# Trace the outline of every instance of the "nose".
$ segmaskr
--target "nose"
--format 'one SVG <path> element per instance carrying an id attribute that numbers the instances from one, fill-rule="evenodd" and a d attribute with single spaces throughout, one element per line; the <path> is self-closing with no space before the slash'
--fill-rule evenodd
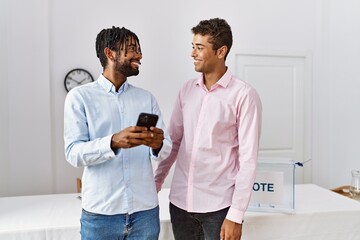
<path id="1" fill-rule="evenodd" d="M 135 57 L 141 59 L 142 59 L 142 53 L 140 51 L 136 51 L 135 53 Z"/>
<path id="2" fill-rule="evenodd" d="M 191 57 L 195 57 L 196 55 L 196 50 L 194 49 L 192 49 L 191 53 Z"/>

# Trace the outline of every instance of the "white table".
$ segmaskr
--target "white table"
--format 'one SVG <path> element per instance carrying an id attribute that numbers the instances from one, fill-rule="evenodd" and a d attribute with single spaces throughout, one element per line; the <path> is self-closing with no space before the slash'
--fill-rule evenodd
<path id="1" fill-rule="evenodd" d="M 323 240 L 360 240 L 360 203 L 312 184 L 296 185 L 295 198 L 296 214 L 248 212 L 246 213 L 242 240 Z M 81 201 L 76 197 L 80 194 L 57 194 L 53 195 L 47 195 L 0 198 L 0 240 L 80 240 L 80 229 Z M 168 189 L 163 189 L 159 194 L 161 226 L 160 240 L 173 240 L 170 218 L 168 211 Z"/>
<path id="2" fill-rule="evenodd" d="M 80 240 L 80 227 L 81 203 L 78 192 L 75 194 L 64 194 L 44 195 L 32 196 L 10 197 L 0 198 L 0 240 Z M 161 226 L 160 239 L 173 240 L 169 211 L 168 210 L 168 196 L 169 190 L 159 193 L 160 210 Z"/>
<path id="3" fill-rule="evenodd" d="M 0 198 L 0 240 L 11 240 L 43 240 L 47 239 L 58 240 L 76 240 L 80 239 L 79 231 L 80 227 L 81 201 L 77 198 L 80 194 L 57 194 L 55 195 L 44 195 L 32 196 L 14 197 Z"/>
<path id="4" fill-rule="evenodd" d="M 264 213 L 252 212 L 247 212 L 245 216 L 245 223 L 243 229 L 243 236 L 242 240 L 360 240 L 360 202 L 354 200 L 313 184 L 295 185 L 295 214 Z"/>

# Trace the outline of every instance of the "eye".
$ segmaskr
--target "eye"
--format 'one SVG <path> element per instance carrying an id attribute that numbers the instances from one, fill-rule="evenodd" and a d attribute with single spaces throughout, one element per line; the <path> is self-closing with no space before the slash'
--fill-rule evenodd
<path id="1" fill-rule="evenodd" d="M 192 46 L 192 50 L 201 51 L 204 49 L 202 46 Z"/>

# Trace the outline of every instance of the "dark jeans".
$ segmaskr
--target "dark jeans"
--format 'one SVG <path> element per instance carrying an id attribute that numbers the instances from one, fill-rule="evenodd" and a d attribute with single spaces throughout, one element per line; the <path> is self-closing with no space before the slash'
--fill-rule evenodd
<path id="1" fill-rule="evenodd" d="M 205 213 L 191 213 L 177 207 L 170 202 L 170 212 L 171 220 L 174 236 L 176 240 L 215 240 L 220 239 L 220 232 L 222 224 L 225 218 L 228 211 L 229 207 L 218 211 Z"/>

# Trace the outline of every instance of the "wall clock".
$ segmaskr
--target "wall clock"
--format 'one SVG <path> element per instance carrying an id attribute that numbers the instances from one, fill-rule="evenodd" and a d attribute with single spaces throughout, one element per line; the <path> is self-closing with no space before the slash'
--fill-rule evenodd
<path id="1" fill-rule="evenodd" d="M 95 81 L 91 74 L 87 70 L 79 68 L 75 68 L 77 69 L 73 69 L 67 73 L 64 79 L 64 85 L 66 90 L 69 91 L 73 88 L 87 83 Z"/>

